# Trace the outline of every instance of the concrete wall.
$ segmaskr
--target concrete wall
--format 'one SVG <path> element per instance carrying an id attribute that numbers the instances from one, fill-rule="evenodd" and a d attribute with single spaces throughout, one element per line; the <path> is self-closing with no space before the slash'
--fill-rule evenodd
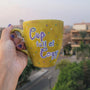
<path id="1" fill-rule="evenodd" d="M 88 27 L 84 24 L 80 24 L 82 25 L 73 25 L 73 29 L 78 30 L 86 30 L 87 28 Z"/>
<path id="2" fill-rule="evenodd" d="M 88 30 L 90 30 L 90 25 L 88 25 Z"/>

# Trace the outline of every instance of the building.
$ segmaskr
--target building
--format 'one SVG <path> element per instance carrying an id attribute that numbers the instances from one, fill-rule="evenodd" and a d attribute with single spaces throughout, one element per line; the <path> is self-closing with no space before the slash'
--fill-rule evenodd
<path id="1" fill-rule="evenodd" d="M 70 33 L 72 29 L 72 27 L 70 26 L 64 26 L 64 30 L 63 39 L 63 47 L 66 46 L 66 45 L 71 43 L 71 33 Z"/>
<path id="2" fill-rule="evenodd" d="M 60 54 L 62 55 L 66 54 L 64 52 L 64 49 L 66 46 L 71 44 L 71 35 L 70 30 L 71 32 L 71 26 L 64 26 L 64 27 L 63 40 L 62 47 L 60 51 L 61 51 Z"/>
<path id="3" fill-rule="evenodd" d="M 19 23 L 20 21 L 20 25 L 23 25 L 24 20 L 22 19 L 20 19 Z"/>
<path id="4" fill-rule="evenodd" d="M 23 24 L 24 20 L 20 19 L 22 20 L 19 20 L 19 25 L 13 25 L 14 28 L 17 28 L 23 30 Z M 2 30 L 6 27 L 0 27 L 0 38 L 1 36 Z M 20 36 L 20 33 L 16 31 L 16 34 Z"/>
<path id="5" fill-rule="evenodd" d="M 4 30 L 4 27 L 0 27 L 0 37 L 1 39 L 1 35 L 3 28 Z"/>
<path id="6" fill-rule="evenodd" d="M 67 45 L 67 44 L 71 44 L 71 33 L 69 31 L 68 33 L 64 33 L 63 36 L 63 47 Z"/>
<path id="7" fill-rule="evenodd" d="M 22 20 L 19 20 L 19 25 L 14 25 L 14 28 L 23 29 L 23 24 L 24 20 L 20 19 Z"/>
<path id="8" fill-rule="evenodd" d="M 13 24 L 14 28 L 23 29 L 23 26 L 21 25 L 14 25 Z"/>
<path id="9" fill-rule="evenodd" d="M 85 37 L 84 40 L 84 44 L 90 44 L 90 23 L 78 23 L 73 25 L 73 29 L 71 31 L 71 46 L 72 48 L 76 47 L 80 47 L 80 44 L 82 40 L 82 38 L 80 34 L 81 31 L 87 32 Z"/>
<path id="10" fill-rule="evenodd" d="M 19 28 L 17 29 L 23 30 L 23 24 L 24 20 L 20 19 L 22 20 L 19 20 L 19 25 L 14 25 L 13 24 L 14 28 Z M 21 38 L 21 36 L 20 32 L 16 31 L 15 31 L 18 37 Z"/>
<path id="11" fill-rule="evenodd" d="M 67 33 L 71 31 L 72 30 L 72 26 L 67 25 L 65 26 L 64 27 L 64 33 Z"/>
<path id="12" fill-rule="evenodd" d="M 73 29 L 76 30 L 80 31 L 81 30 L 87 30 L 87 24 L 85 23 L 77 23 L 73 25 Z"/>

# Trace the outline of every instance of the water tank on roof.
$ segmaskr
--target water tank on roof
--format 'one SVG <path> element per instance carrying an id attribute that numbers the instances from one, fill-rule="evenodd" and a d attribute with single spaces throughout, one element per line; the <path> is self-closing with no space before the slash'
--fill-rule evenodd
<path id="1" fill-rule="evenodd" d="M 20 19 L 20 25 L 23 25 L 24 20 L 22 19 Z"/>

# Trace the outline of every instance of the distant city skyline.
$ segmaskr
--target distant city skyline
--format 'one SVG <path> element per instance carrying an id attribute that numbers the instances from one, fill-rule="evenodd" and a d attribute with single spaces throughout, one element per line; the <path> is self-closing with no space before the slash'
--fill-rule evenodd
<path id="1" fill-rule="evenodd" d="M 19 24 L 19 20 L 22 19 L 25 21 L 39 19 L 55 19 L 62 20 L 64 21 L 64 25 L 73 25 L 74 23 L 89 22 L 90 22 L 90 0 L 0 0 L 0 27 L 4 27 L 5 25 L 5 28 L 8 24 L 17 25 Z"/>

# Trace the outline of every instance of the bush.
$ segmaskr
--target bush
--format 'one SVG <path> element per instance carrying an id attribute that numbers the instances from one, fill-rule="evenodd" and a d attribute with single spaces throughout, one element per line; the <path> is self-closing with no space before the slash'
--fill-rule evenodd
<path id="1" fill-rule="evenodd" d="M 59 68 L 59 65 L 61 65 L 59 69 L 60 69 L 60 73 L 59 74 L 58 79 L 53 89 L 51 90 L 87 90 L 86 87 L 87 86 L 85 82 L 84 84 L 84 74 L 83 67 L 84 61 L 79 62 L 81 63 L 75 63 L 77 62 L 66 64 L 65 60 L 60 63 L 65 62 L 65 64 L 63 67 L 62 64 L 59 64 L 58 66 Z M 87 60 L 88 70 L 90 66 L 90 60 Z M 90 83 L 90 82 L 88 83 L 89 85 Z"/>
<path id="2" fill-rule="evenodd" d="M 64 59 L 62 60 L 56 65 L 56 69 L 57 69 L 61 70 L 68 65 L 72 63 L 68 60 L 66 59 Z"/>
<path id="3" fill-rule="evenodd" d="M 39 70 L 41 68 L 35 67 L 34 67 L 32 63 L 30 58 L 28 56 L 28 62 L 26 67 L 19 78 L 18 84 L 17 87 L 21 87 L 23 84 L 24 83 L 28 81 L 28 77 L 30 77 L 30 75 L 33 69 L 34 70 Z"/>

